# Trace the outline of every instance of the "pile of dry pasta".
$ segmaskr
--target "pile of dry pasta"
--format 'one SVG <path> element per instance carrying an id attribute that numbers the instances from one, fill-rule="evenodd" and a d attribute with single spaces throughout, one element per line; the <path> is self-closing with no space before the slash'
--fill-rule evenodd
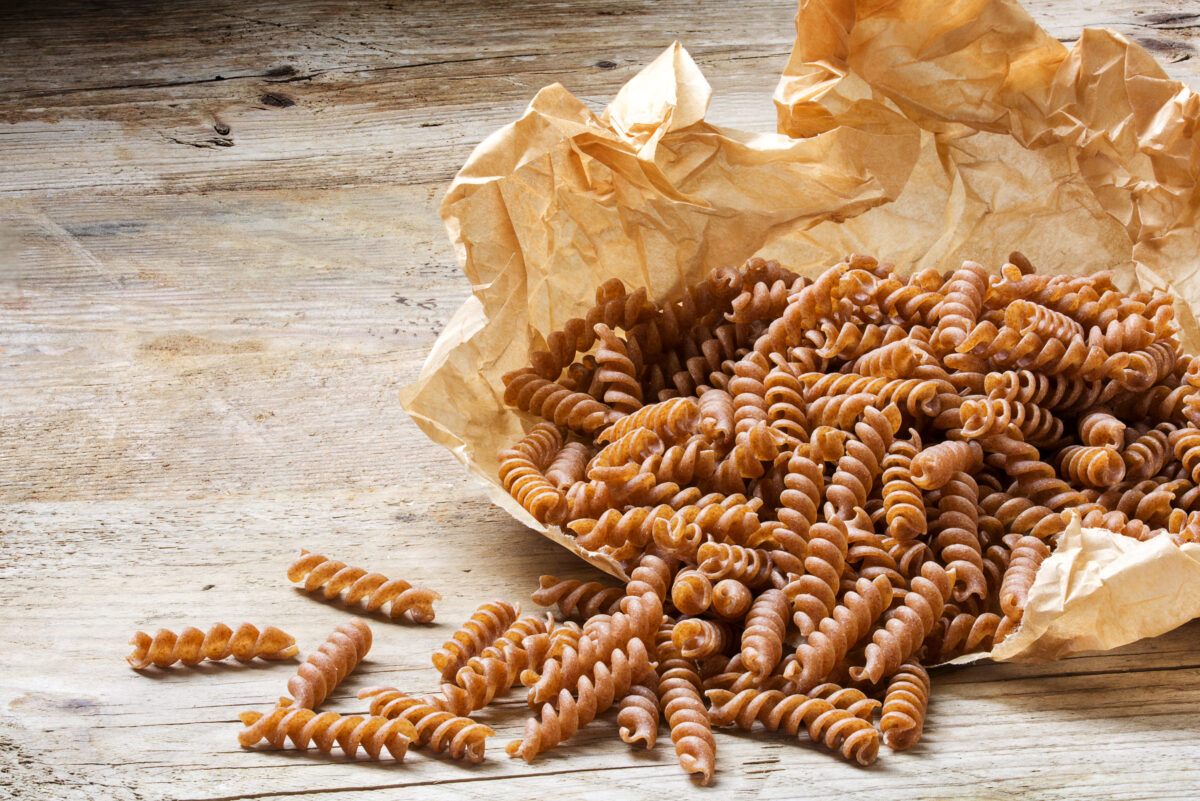
<path id="1" fill-rule="evenodd" d="M 715 767 L 714 725 L 800 732 L 861 765 L 876 759 L 880 736 L 893 750 L 912 746 L 920 736 L 930 689 L 924 665 L 991 648 L 1018 627 L 1033 578 L 1073 513 L 1084 523 L 1141 539 L 1165 534 L 1180 542 L 1200 539 L 1200 359 L 1182 355 L 1169 295 L 1118 290 L 1109 274 L 1046 277 L 1015 252 L 996 276 L 971 261 L 947 276 L 927 269 L 903 277 L 870 257 L 853 256 L 809 280 L 761 259 L 716 271 L 662 307 L 615 280 L 600 286 L 593 309 L 548 336 L 527 367 L 505 375 L 505 402 L 543 421 L 499 457 L 502 486 L 536 518 L 572 531 L 581 547 L 619 560 L 633 579 L 623 590 L 544 577 L 535 599 L 583 622 L 524 678 L 537 714 L 508 750 L 527 759 L 565 740 L 610 705 L 618 704 L 622 738 L 652 746 L 661 716 L 668 724 L 681 767 L 708 782 Z"/>

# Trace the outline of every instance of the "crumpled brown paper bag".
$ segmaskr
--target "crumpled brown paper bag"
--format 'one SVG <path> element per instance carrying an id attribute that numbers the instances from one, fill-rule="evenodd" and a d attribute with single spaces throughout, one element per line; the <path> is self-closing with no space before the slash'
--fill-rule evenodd
<path id="1" fill-rule="evenodd" d="M 539 91 L 522 117 L 478 145 L 450 187 L 440 211 L 474 292 L 437 339 L 418 380 L 401 394 L 416 424 L 481 478 L 493 500 L 517 518 L 616 576 L 621 568 L 604 556 L 581 552 L 570 537 L 536 523 L 496 482 L 496 450 L 522 436 L 522 415 L 503 406 L 500 375 L 525 364 L 544 336 L 590 307 L 596 286 L 614 275 L 662 300 L 715 268 L 760 254 L 812 275 L 851 251 L 871 254 L 904 267 L 952 269 L 968 257 L 998 268 L 1008 251 L 1019 249 L 1045 272 L 1117 271 L 1126 284 L 1173 289 L 1186 345 L 1195 351 L 1200 335 L 1189 305 L 1200 299 L 1196 189 L 1200 160 L 1197 95 L 1167 77 L 1146 52 L 1114 32 L 1088 30 L 1070 50 L 1042 31 L 1012 0 L 801 0 L 795 47 L 776 92 L 779 134 L 750 133 L 711 125 L 704 120 L 711 89 L 686 51 L 676 43 L 625 85 L 600 117 L 558 84 Z M 1043 660 L 1156 635 L 1200 614 L 1200 546 L 1132 542 L 1107 532 L 1075 527 L 1039 573 L 1022 628 L 991 655 L 1001 660 Z"/>

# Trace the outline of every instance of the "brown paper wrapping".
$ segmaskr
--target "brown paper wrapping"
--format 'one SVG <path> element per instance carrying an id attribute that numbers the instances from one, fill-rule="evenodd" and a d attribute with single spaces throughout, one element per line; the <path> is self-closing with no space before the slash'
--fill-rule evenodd
<path id="1" fill-rule="evenodd" d="M 676 43 L 631 80 L 599 117 L 559 84 L 540 90 L 522 117 L 482 141 L 452 183 L 440 211 L 474 294 L 453 317 L 402 400 L 418 426 L 479 476 L 493 500 L 518 519 L 618 577 L 621 568 L 605 556 L 583 552 L 562 531 L 541 526 L 498 486 L 496 451 L 523 435 L 523 416 L 503 406 L 501 374 L 527 364 L 530 351 L 544 346 L 544 336 L 590 307 L 596 286 L 614 276 L 662 301 L 720 265 L 737 264 L 756 254 L 812 275 L 850 252 L 868 253 L 908 268 L 953 269 L 967 257 L 997 268 L 1012 249 L 1020 249 L 1045 273 L 1115 270 L 1126 286 L 1156 286 L 1175 291 L 1185 345 L 1195 352 L 1200 334 L 1190 306 L 1200 300 L 1197 174 L 1200 170 L 1197 95 L 1165 74 L 1148 53 L 1115 32 L 1088 30 L 1070 50 L 1048 35 L 1012 0 L 802 0 L 796 17 L 797 41 L 775 94 L 779 133 L 747 133 L 704 121 L 711 89 L 684 48 Z M 1071 530 L 1038 575 L 1022 628 L 991 655 L 996 659 L 1035 661 L 1153 636 L 1200 614 L 1200 547 L 1136 542 L 1099 530 Z"/>

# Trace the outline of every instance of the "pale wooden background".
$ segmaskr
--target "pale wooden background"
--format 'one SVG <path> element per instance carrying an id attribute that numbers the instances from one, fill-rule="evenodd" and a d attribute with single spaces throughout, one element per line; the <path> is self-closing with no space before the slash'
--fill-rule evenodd
<path id="1" fill-rule="evenodd" d="M 0 477 L 0 796 L 27 798 L 197 799 L 423 797 L 627 797 L 700 796 L 676 766 L 667 736 L 654 753 L 634 753 L 617 740 L 611 714 L 532 768 L 501 753 L 525 719 L 517 694 L 485 716 L 498 729 L 486 764 L 470 768 L 414 752 L 401 767 L 237 748 L 235 715 L 278 696 L 294 667 L 222 665 L 139 676 L 124 666 L 125 640 L 135 629 L 242 621 L 282 625 L 311 650 L 346 613 L 290 590 L 282 571 L 300 545 L 438 587 L 446 595 L 434 628 L 375 623 L 376 645 L 368 661 L 330 700 L 336 711 L 361 710 L 354 691 L 381 681 L 420 691 L 435 688 L 426 655 L 484 598 L 525 598 L 543 570 L 585 577 L 591 570 L 492 507 L 449 454 L 430 445 L 397 406 L 397 389 L 414 377 L 437 332 L 468 294 L 435 211 L 444 187 L 476 142 L 519 113 L 538 88 L 558 80 L 599 109 L 621 84 L 677 37 L 691 50 L 715 88 L 712 121 L 770 131 L 770 93 L 791 43 L 790 2 L 409 3 L 213 2 L 86 5 L 49 11 L 51 2 L 0 11 Z M 1034 667 L 994 665 L 939 671 L 926 737 L 916 750 L 857 770 L 805 744 L 770 735 L 721 735 L 717 791 L 778 797 L 1165 798 L 1195 795 L 1200 761 L 1200 624 L 1108 654 Z M 1199 9 L 1183 0 L 1107 3 L 1037 0 L 1030 9 L 1060 40 L 1073 41 L 1084 24 L 1112 26 L 1150 47 L 1173 75 L 1200 87 Z"/>

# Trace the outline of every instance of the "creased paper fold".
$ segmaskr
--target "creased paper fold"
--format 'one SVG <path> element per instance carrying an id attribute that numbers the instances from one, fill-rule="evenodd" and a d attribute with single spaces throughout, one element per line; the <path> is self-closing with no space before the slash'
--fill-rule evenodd
<path id="1" fill-rule="evenodd" d="M 776 91 L 778 133 L 751 133 L 715 126 L 704 119 L 712 89 L 683 47 L 676 43 L 630 81 L 600 116 L 558 84 L 540 90 L 520 118 L 479 144 L 452 184 L 440 209 L 473 293 L 439 338 L 417 381 L 402 392 L 403 403 L 423 431 L 462 460 L 506 511 L 616 576 L 621 568 L 603 556 L 580 552 L 572 538 L 539 525 L 496 484 L 496 451 L 522 435 L 522 416 L 502 404 L 502 373 L 525 365 L 546 335 L 591 306 L 595 287 L 614 276 L 662 301 L 713 269 L 762 254 L 811 275 L 850 252 L 869 253 L 904 268 L 952 269 L 968 257 L 998 268 L 1009 251 L 1019 248 L 1044 272 L 1115 271 L 1127 287 L 1153 285 L 1175 291 L 1186 347 L 1197 350 L 1200 334 L 1190 307 L 1200 299 L 1197 177 L 1200 167 L 1197 95 L 1166 76 L 1146 52 L 1114 32 L 1088 30 L 1070 50 L 1045 33 L 1012 0 L 805 0 L 798 6 L 796 43 Z M 1100 531 L 1067 535 L 1054 558 L 1040 571 L 1023 628 L 992 655 L 1000 659 L 1037 660 L 1121 644 L 1184 622 L 1165 608 L 1195 617 L 1200 608 L 1161 603 L 1160 575 L 1196 586 L 1197 546 L 1107 541 Z"/>

